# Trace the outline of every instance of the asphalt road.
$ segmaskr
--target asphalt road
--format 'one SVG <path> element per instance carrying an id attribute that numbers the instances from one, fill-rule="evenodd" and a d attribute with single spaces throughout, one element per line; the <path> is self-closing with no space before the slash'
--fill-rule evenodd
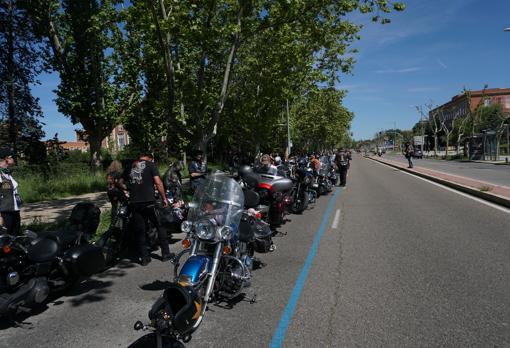
<path id="1" fill-rule="evenodd" d="M 482 204 L 370 160 L 355 157 L 348 179 L 348 186 L 333 195 L 320 198 L 316 205 L 302 215 L 293 215 L 281 231 L 288 234 L 276 237 L 277 251 L 260 256 L 266 266 L 254 272 L 252 291 L 257 294 L 257 303 L 242 301 L 229 308 L 212 306 L 188 347 L 268 347 L 277 333 L 283 338 L 283 347 L 355 347 L 510 346 L 510 243 L 509 238 L 510 214 Z M 55 299 L 37 313 L 25 318 L 19 328 L 0 323 L 0 347 L 126 347 L 142 335 L 131 328 L 136 319 L 145 319 L 149 308 L 171 277 L 171 265 L 155 260 L 147 267 L 126 263 L 83 283 L 65 296 Z M 307 277 L 297 281 L 303 269 L 308 269 Z M 322 236 L 315 249 L 312 244 L 318 234 Z M 301 291 L 292 293 L 297 282 L 302 285 Z M 289 300 L 296 305 L 292 310 L 285 309 Z M 314 257 L 305 262 L 311 251 Z M 288 316 L 281 320 L 284 311 Z"/>
<path id="2" fill-rule="evenodd" d="M 414 165 L 426 168 L 469 178 L 485 181 L 492 184 L 506 186 L 510 186 L 510 165 L 497 165 L 488 163 L 472 162 L 449 161 L 425 158 L 421 159 L 413 159 Z M 407 163 L 407 159 L 402 155 L 396 155 L 388 153 L 383 155 L 383 158 L 394 160 L 404 163 Z"/>

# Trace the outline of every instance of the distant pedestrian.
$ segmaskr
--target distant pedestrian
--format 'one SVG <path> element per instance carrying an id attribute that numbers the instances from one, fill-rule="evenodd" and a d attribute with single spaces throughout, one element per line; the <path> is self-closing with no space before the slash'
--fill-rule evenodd
<path id="1" fill-rule="evenodd" d="M 207 164 L 202 161 L 202 155 L 203 155 L 202 151 L 197 151 L 193 160 L 190 164 L 188 169 L 190 176 L 190 180 L 191 188 L 193 192 L 206 180 Z"/>
<path id="2" fill-rule="evenodd" d="M 350 167 L 350 161 L 351 159 L 350 152 L 345 149 L 346 148 L 341 148 L 337 153 L 335 157 L 335 163 L 337 166 L 339 174 L 340 180 L 339 186 L 342 187 L 346 187 L 347 173 Z"/>
<path id="3" fill-rule="evenodd" d="M 406 142 L 405 145 L 403 154 L 408 161 L 408 168 L 413 168 L 413 165 L 412 158 L 414 155 L 414 149 L 413 145 L 409 142 Z"/>
<path id="4" fill-rule="evenodd" d="M 6 147 L 2 147 L 0 150 L 0 234 L 6 233 L 13 235 L 20 235 L 20 213 L 21 199 L 18 190 L 18 184 L 14 179 L 11 174 L 9 167 L 14 164 L 14 151 Z"/>

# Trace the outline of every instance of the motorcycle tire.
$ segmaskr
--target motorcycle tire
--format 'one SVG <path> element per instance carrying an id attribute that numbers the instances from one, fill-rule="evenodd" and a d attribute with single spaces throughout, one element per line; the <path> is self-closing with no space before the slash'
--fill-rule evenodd
<path id="1" fill-rule="evenodd" d="M 127 347 L 130 348 L 157 348 L 157 333 L 150 333 L 140 338 Z M 183 348 L 185 347 L 183 343 L 177 340 L 173 339 L 169 337 L 162 337 L 162 348 Z"/>
<path id="2" fill-rule="evenodd" d="M 113 228 L 106 231 L 98 240 L 95 244 L 103 249 L 103 254 L 105 258 L 105 264 L 110 267 L 120 256 L 123 250 L 123 241 L 121 235 L 122 232 L 117 229 Z"/>
<path id="3" fill-rule="evenodd" d="M 297 199 L 293 206 L 293 208 L 292 210 L 294 214 L 302 214 L 305 209 L 307 208 L 309 199 L 307 191 L 302 191 L 300 194 L 300 198 L 298 203 Z"/>

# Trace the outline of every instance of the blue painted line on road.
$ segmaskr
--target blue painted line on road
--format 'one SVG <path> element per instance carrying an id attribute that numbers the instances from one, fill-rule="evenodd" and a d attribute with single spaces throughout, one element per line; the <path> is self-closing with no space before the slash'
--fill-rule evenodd
<path id="1" fill-rule="evenodd" d="M 274 334 L 269 348 L 280 348 L 282 345 L 297 304 L 313 261 L 321 239 L 326 229 L 326 227 L 337 197 L 341 191 L 341 189 L 337 188 L 333 196 L 330 200 L 320 226 L 317 232 L 312 246 L 297 280 L 288 302 L 281 317 L 279 324 Z"/>

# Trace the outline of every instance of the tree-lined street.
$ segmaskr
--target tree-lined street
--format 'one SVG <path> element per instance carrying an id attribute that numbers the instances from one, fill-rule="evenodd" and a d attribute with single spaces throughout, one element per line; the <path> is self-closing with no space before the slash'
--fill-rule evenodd
<path id="1" fill-rule="evenodd" d="M 189 347 L 216 347 L 235 346 L 264 347 L 270 344 L 319 228 L 330 200 L 334 199 L 328 221 L 295 308 L 287 323 L 283 347 L 338 346 L 506 346 L 510 344 L 510 314 L 508 289 L 510 283 L 508 227 L 510 223 L 509 212 L 500 211 L 372 161 L 356 156 L 349 172 L 347 188 L 323 198 L 302 215 L 291 215 L 281 231 L 288 234 L 275 238 L 278 251 L 259 256 L 266 266 L 254 272 L 253 291 L 258 295 L 255 305 L 245 301 L 235 304 L 232 309 L 211 306 L 201 327 L 194 335 Z M 141 336 L 131 328 L 137 319 L 145 320 L 150 305 L 171 278 L 171 266 L 155 259 L 142 273 L 139 265 L 125 264 L 111 269 L 91 279 L 67 294 L 49 303 L 47 308 L 26 319 L 19 327 L 3 327 L 1 347 L 38 347 L 72 345 L 84 347 L 126 346 Z M 179 248 L 176 242 L 171 249 Z"/>

